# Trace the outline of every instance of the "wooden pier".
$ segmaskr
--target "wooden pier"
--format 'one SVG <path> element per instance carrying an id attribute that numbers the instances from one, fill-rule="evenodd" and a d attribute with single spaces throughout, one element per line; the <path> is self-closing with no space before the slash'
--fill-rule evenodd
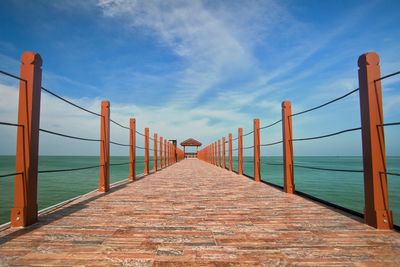
<path id="1" fill-rule="evenodd" d="M 39 222 L 24 228 L 10 228 L 0 232 L 0 266 L 239 266 L 344 266 L 400 266 L 400 234 L 391 230 L 378 230 L 363 223 L 360 219 L 293 194 L 288 194 L 267 185 L 196 159 L 186 159 L 162 170 L 134 181 L 128 181 L 111 188 L 108 193 L 94 192 L 48 214 L 39 216 Z"/>

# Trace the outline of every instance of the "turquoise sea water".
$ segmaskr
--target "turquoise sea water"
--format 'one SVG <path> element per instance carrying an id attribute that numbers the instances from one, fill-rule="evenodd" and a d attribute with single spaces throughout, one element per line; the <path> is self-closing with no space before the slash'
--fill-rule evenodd
<path id="1" fill-rule="evenodd" d="M 39 210 L 94 190 L 98 188 L 99 168 L 69 172 L 47 173 L 39 174 L 38 183 L 38 202 Z M 39 161 L 39 170 L 46 170 L 75 168 L 99 165 L 99 157 L 93 156 L 40 156 Z M 4 223 L 9 221 L 10 209 L 13 204 L 14 177 L 8 177 L 0 178 L 0 224 Z M 110 166 L 110 182 L 113 183 L 127 179 L 129 172 L 129 165 L 120 165 L 118 166 Z M 15 156 L 0 156 L 0 174 L 15 173 Z M 124 163 L 129 161 L 129 157 L 122 157 L 115 156 L 110 159 L 110 164 L 119 163 Z M 143 157 L 137 157 L 136 171 L 137 175 L 143 173 L 144 165 L 141 161 L 143 161 Z M 152 157 L 150 157 L 150 171 L 153 167 Z"/>
<path id="2" fill-rule="evenodd" d="M 295 167 L 295 189 L 322 199 L 359 212 L 363 213 L 363 173 L 355 173 L 333 172 L 305 169 Z M 99 169 L 90 169 L 81 171 L 43 174 L 39 174 L 39 188 L 38 198 L 39 210 L 96 189 L 98 185 Z M 362 170 L 362 157 L 295 157 L 295 164 L 308 166 L 328 168 Z M 39 170 L 83 167 L 99 164 L 99 158 L 90 156 L 41 156 L 39 162 Z M 279 185 L 283 185 L 283 173 L 281 164 L 283 157 L 262 157 L 261 174 L 263 180 Z M 13 201 L 13 195 L 14 177 L 0 178 L 0 224 L 9 221 L 9 214 Z M 399 177 L 388 175 L 390 209 L 391 207 L 395 224 L 400 225 L 400 181 Z M 128 164 L 119 166 L 110 166 L 111 183 L 126 179 L 129 173 Z M 0 174 L 11 173 L 15 172 L 15 160 L 13 156 L 0 156 Z M 400 173 L 400 157 L 387 157 L 387 171 Z M 244 157 L 244 173 L 253 177 L 253 166 L 252 157 Z M 128 157 L 111 157 L 111 163 L 119 163 L 128 162 Z M 138 157 L 137 174 L 143 173 L 143 157 Z M 237 171 L 237 157 L 233 158 L 233 168 Z M 150 170 L 154 167 L 150 159 Z"/>
<path id="3" fill-rule="evenodd" d="M 353 173 L 313 170 L 295 167 L 294 171 L 295 175 L 295 188 L 297 190 L 330 202 L 358 212 L 363 213 L 364 205 L 363 173 Z M 320 157 L 295 157 L 294 163 L 298 165 L 326 168 L 356 170 L 363 170 L 362 157 L 332 157 L 322 156 Z M 282 157 L 261 157 L 261 179 L 277 185 L 283 186 L 283 168 L 278 164 L 282 164 Z M 400 177 L 396 176 L 388 175 L 389 204 L 393 214 L 395 224 L 400 226 Z M 400 157 L 387 157 L 387 172 L 400 173 Z M 244 161 L 243 165 L 245 175 L 254 176 L 253 161 L 253 157 L 244 157 Z M 234 157 L 233 164 L 233 169 L 237 172 L 237 157 Z"/>

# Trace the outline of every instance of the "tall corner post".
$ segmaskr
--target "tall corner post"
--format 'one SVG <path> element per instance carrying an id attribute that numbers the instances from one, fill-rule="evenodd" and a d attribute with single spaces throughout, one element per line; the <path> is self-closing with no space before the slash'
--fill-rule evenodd
<path id="1" fill-rule="evenodd" d="M 226 169 L 226 141 L 224 136 L 222 139 L 222 168 L 225 169 Z"/>
<path id="2" fill-rule="evenodd" d="M 238 128 L 238 174 L 241 175 L 243 174 L 243 128 Z"/>
<path id="3" fill-rule="evenodd" d="M 229 160 L 229 164 L 228 167 L 229 171 L 232 171 L 233 170 L 232 159 L 233 148 L 232 144 L 233 146 L 232 141 L 232 135 L 233 134 L 229 133 L 229 156 L 228 154 L 229 159 L 227 160 Z"/>
<path id="4" fill-rule="evenodd" d="M 145 132 L 144 143 L 145 147 L 144 152 L 144 175 L 148 175 L 149 173 L 149 128 L 145 128 Z"/>
<path id="5" fill-rule="evenodd" d="M 254 119 L 253 124 L 254 145 L 254 177 L 255 181 L 259 182 L 261 179 L 260 160 L 260 120 L 258 119 Z"/>
<path id="6" fill-rule="evenodd" d="M 39 145 L 40 104 L 41 99 L 42 59 L 38 53 L 32 52 L 24 52 L 21 57 L 19 94 L 18 115 L 17 141 L 16 152 L 16 173 L 14 187 L 14 205 L 11 211 L 11 227 L 27 226 L 36 223 L 38 219 L 37 192 Z"/>
<path id="7" fill-rule="evenodd" d="M 293 155 L 292 132 L 292 120 L 291 101 L 282 101 L 282 120 L 283 154 L 283 161 L 284 167 L 283 165 L 284 179 L 284 191 L 287 193 L 293 194 L 295 190 L 294 178 Z"/>
<path id="8" fill-rule="evenodd" d="M 133 118 L 131 118 L 130 121 L 130 137 L 129 150 L 130 154 L 129 167 L 129 175 L 128 180 L 133 181 L 135 180 L 136 176 L 136 120 Z"/>
<path id="9" fill-rule="evenodd" d="M 100 118 L 101 122 L 100 137 L 100 172 L 99 185 L 98 192 L 108 192 L 110 188 L 110 129 L 110 102 L 104 99 L 101 103 L 101 114 Z"/>
<path id="10" fill-rule="evenodd" d="M 153 168 L 154 172 L 157 172 L 158 166 L 157 167 L 158 161 L 158 157 L 157 140 L 158 136 L 157 133 L 154 133 L 153 140 L 154 144 L 153 149 L 154 154 L 153 155 Z"/>
<path id="11" fill-rule="evenodd" d="M 384 129 L 382 126 L 384 122 L 382 103 L 382 98 L 381 83 L 378 79 L 380 78 L 380 57 L 374 52 L 370 52 L 364 54 L 359 57 L 358 62 L 359 69 L 358 73 L 359 79 L 359 87 L 361 118 L 362 134 L 363 159 L 364 173 L 365 223 L 378 229 L 393 229 L 392 213 L 389 208 L 386 168 L 386 158 L 384 134 Z"/>

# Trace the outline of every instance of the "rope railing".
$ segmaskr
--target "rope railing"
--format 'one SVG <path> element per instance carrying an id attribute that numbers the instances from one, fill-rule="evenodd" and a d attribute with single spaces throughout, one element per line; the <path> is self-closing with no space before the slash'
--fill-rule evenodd
<path id="1" fill-rule="evenodd" d="M 74 136 L 60 133 L 44 129 L 40 128 L 39 131 L 54 135 L 63 137 L 72 139 L 86 141 L 96 142 L 100 142 L 103 140 L 98 139 L 86 138 Z"/>
<path id="2" fill-rule="evenodd" d="M 132 162 L 124 162 L 122 163 L 110 163 L 109 166 L 116 166 L 127 165 L 131 163 Z"/>
<path id="3" fill-rule="evenodd" d="M 279 140 L 281 141 L 271 142 L 273 143 L 260 144 L 261 147 L 264 147 L 271 146 L 283 143 L 283 140 Z"/>
<path id="4" fill-rule="evenodd" d="M 42 75 L 40 55 L 33 52 L 25 52 L 21 58 L 21 77 L 2 70 L 0 70 L 0 77 L 2 81 L 9 78 L 24 82 L 19 82 L 18 109 L 18 123 L 0 121 L 0 126 L 13 127 L 23 127 L 16 136 L 17 151 L 15 157 L 16 162 L 22 163 L 16 165 L 15 173 L 0 173 L 0 177 L 9 177 L 22 174 L 22 183 L 14 183 L 14 202 L 23 205 L 17 207 L 20 211 L 17 216 L 11 215 L 10 222 L 11 226 L 27 226 L 37 221 L 37 215 L 36 204 L 38 200 L 36 187 L 38 174 L 48 174 L 62 172 L 73 172 L 93 169 L 93 173 L 95 168 L 100 168 L 98 188 L 99 192 L 106 192 L 110 190 L 110 166 L 116 166 L 129 165 L 129 175 L 128 181 L 134 181 L 136 176 L 136 169 L 130 164 L 144 163 L 144 175 L 148 175 L 153 172 L 149 168 L 153 168 L 154 172 L 171 165 L 183 159 L 184 155 L 182 150 L 165 141 L 162 147 L 162 141 L 156 140 L 149 136 L 149 129 L 145 127 L 145 134 L 136 130 L 136 120 L 130 120 L 129 124 L 121 123 L 111 117 L 110 102 L 106 100 L 101 101 L 101 112 L 98 113 L 87 108 L 74 98 L 65 96 L 42 86 Z M 50 166 L 45 169 L 37 169 L 40 158 L 38 147 L 30 145 L 40 143 L 41 138 L 48 138 L 47 134 L 70 139 L 91 142 L 99 142 L 99 165 L 90 166 L 68 165 L 63 160 L 63 165 L 55 167 Z M 65 103 L 75 109 L 94 115 L 100 119 L 99 131 L 100 133 L 98 138 L 83 137 L 88 133 L 80 133 L 74 134 L 62 133 L 66 130 L 40 128 L 41 108 L 40 97 L 46 93 L 51 99 L 56 98 L 56 104 L 64 107 Z M 116 161 L 110 163 L 110 159 L 115 160 L 110 154 L 109 146 L 113 145 L 133 148 L 133 143 L 136 148 L 145 150 L 145 159 L 136 160 L 137 156 L 134 149 L 129 149 L 129 162 Z M 129 139 L 119 139 L 128 141 L 119 142 L 110 138 L 114 125 L 129 131 Z M 147 145 L 152 139 L 151 147 L 136 146 L 137 135 L 145 137 Z M 32 200 L 32 205 L 27 205 L 26 199 Z M 153 154 L 148 151 L 156 151 L 161 153 Z M 149 167 L 153 162 L 149 159 L 154 159 L 153 167 Z"/>
<path id="5" fill-rule="evenodd" d="M 292 165 L 295 167 L 296 167 L 308 169 L 317 170 L 326 171 L 341 172 L 358 173 L 362 173 L 365 171 L 361 170 L 345 169 L 326 168 L 320 167 L 307 166 L 295 164 Z"/>
<path id="6" fill-rule="evenodd" d="M 284 164 L 282 163 L 269 163 L 261 161 L 261 164 L 265 165 L 276 166 L 284 166 Z"/>
<path id="7" fill-rule="evenodd" d="M 329 134 L 317 136 L 312 137 L 300 138 L 295 138 L 290 141 L 302 141 L 313 140 L 318 139 L 325 138 L 338 135 L 349 132 L 357 131 L 363 129 L 360 127 L 356 127 L 358 128 L 352 128 L 336 132 Z"/>
<path id="8" fill-rule="evenodd" d="M 3 178 L 12 176 L 19 175 L 23 174 L 24 173 L 18 172 L 16 173 L 2 174 L 0 174 L 0 178 Z"/>
<path id="9" fill-rule="evenodd" d="M 251 131 L 247 133 L 242 135 L 244 137 L 245 137 L 255 132 L 253 131 L 255 130 Z"/>
<path id="10" fill-rule="evenodd" d="M 321 108 L 338 101 L 347 97 L 360 90 L 357 88 L 339 97 L 325 103 L 317 106 L 300 112 L 294 113 L 290 116 L 292 117 L 296 116 L 313 111 Z"/>
<path id="11" fill-rule="evenodd" d="M 395 176 L 400 176 L 400 173 L 390 172 L 384 172 L 383 174 Z"/>
<path id="12" fill-rule="evenodd" d="M 27 82 L 26 80 L 21 78 L 18 76 L 2 70 L 0 70 L 0 73 L 4 75 L 18 80 L 21 81 Z"/>
<path id="13" fill-rule="evenodd" d="M 124 129 L 130 130 L 130 128 L 123 125 L 111 119 L 110 118 L 110 122 L 111 122 L 120 127 Z"/>
<path id="14" fill-rule="evenodd" d="M 400 122 L 392 122 L 388 123 L 380 124 L 377 126 L 381 127 L 390 126 L 396 126 L 400 125 Z"/>
<path id="15" fill-rule="evenodd" d="M 396 72 L 383 76 L 373 81 L 375 82 L 383 80 L 390 77 L 395 76 L 400 74 L 400 71 L 396 71 Z"/>
<path id="16" fill-rule="evenodd" d="M 104 166 L 102 165 L 96 165 L 92 166 L 82 167 L 77 168 L 61 169 L 45 170 L 39 170 L 38 173 L 48 173 L 65 172 L 77 171 L 84 170 L 98 168 Z"/>
<path id="17" fill-rule="evenodd" d="M 101 117 L 102 115 L 98 113 L 92 111 L 88 109 L 74 103 L 62 97 L 51 91 L 50 90 L 43 87 L 41 87 L 42 90 L 51 95 L 77 108 L 93 115 L 95 115 Z"/>
<path id="18" fill-rule="evenodd" d="M 6 122 L 0 122 L 0 125 L 11 126 L 20 127 L 24 127 L 24 126 L 19 124 Z"/>
<path id="19" fill-rule="evenodd" d="M 111 144 L 124 147 L 128 147 L 132 146 L 128 144 L 124 144 L 116 142 L 110 140 L 109 143 L 110 141 L 110 145 Z"/>
<path id="20" fill-rule="evenodd" d="M 141 136 L 145 137 L 145 134 L 142 133 L 136 130 L 135 132 L 139 135 L 141 135 Z"/>
<path id="21" fill-rule="evenodd" d="M 260 119 L 253 119 L 254 130 L 243 134 L 243 128 L 238 128 L 239 135 L 231 141 L 239 140 L 232 149 L 232 142 L 228 142 L 229 157 L 227 165 L 229 170 L 234 170 L 233 161 L 236 165 L 238 175 L 244 174 L 258 182 L 262 181 L 261 166 L 276 166 L 283 169 L 283 183 L 282 190 L 287 193 L 307 195 L 295 189 L 295 173 L 301 168 L 311 170 L 329 172 L 339 172 L 364 174 L 369 179 L 364 179 L 365 211 L 365 217 L 372 218 L 367 223 L 374 227 L 384 229 L 391 229 L 392 214 L 389 208 L 390 200 L 388 196 L 387 183 L 379 173 L 387 175 L 400 176 L 399 172 L 386 170 L 385 134 L 379 127 L 400 126 L 400 121 L 383 122 L 383 104 L 381 88 L 377 87 L 374 83 L 400 74 L 400 70 L 380 77 L 380 66 L 374 62 L 379 62 L 379 57 L 376 53 L 370 52 L 360 56 L 358 63 L 358 83 L 360 87 L 344 93 L 338 97 L 317 103 L 313 103 L 311 107 L 292 114 L 292 105 L 290 101 L 283 101 L 281 107 L 281 119 L 260 127 Z M 369 168 L 359 169 L 350 165 L 334 166 L 315 164 L 311 162 L 296 162 L 293 142 L 315 140 L 332 137 L 357 131 L 361 132 L 364 165 L 369 166 L 374 165 L 373 169 Z M 302 137 L 293 136 L 293 117 L 315 111 L 347 98 L 352 104 L 354 96 L 358 96 L 361 117 L 362 127 L 348 128 L 340 131 L 335 129 L 319 135 Z M 218 145 L 215 141 L 200 151 L 201 159 L 219 167 L 226 167 L 221 165 L 220 146 L 218 138 Z M 269 159 L 263 159 L 261 155 L 261 148 L 282 144 L 283 151 L 282 164 Z M 282 136 L 281 140 L 270 140 L 263 142 L 260 132 L 278 124 L 281 123 Z M 244 156 L 243 151 L 254 148 L 253 161 Z M 254 175 L 246 174 L 245 166 L 249 166 L 250 162 L 254 163 Z M 255 142 L 246 143 L 247 146 L 243 147 L 243 138 L 252 134 Z M 332 203 L 319 199 L 317 200 L 345 211 L 350 210 Z M 385 213 L 378 215 L 375 211 L 376 206 Z M 373 189 L 376 184 L 380 184 L 381 190 Z M 227 150 L 223 145 L 222 154 Z M 237 155 L 237 161 L 233 159 L 233 155 Z M 350 214 L 361 214 L 354 211 Z M 231 133 L 228 138 L 233 138 Z M 264 182 L 269 182 L 268 178 Z"/>
<path id="22" fill-rule="evenodd" d="M 277 125 L 277 124 L 282 122 L 282 119 L 281 119 L 277 121 L 268 125 L 260 127 L 260 130 L 266 129 L 271 127 Z"/>

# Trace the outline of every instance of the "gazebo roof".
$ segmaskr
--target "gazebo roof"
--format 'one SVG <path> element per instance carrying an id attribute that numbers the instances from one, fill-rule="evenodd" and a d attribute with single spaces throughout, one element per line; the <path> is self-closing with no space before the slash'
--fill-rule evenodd
<path id="1" fill-rule="evenodd" d="M 180 143 L 181 146 L 200 146 L 203 144 L 198 141 L 192 138 L 190 138 Z"/>

